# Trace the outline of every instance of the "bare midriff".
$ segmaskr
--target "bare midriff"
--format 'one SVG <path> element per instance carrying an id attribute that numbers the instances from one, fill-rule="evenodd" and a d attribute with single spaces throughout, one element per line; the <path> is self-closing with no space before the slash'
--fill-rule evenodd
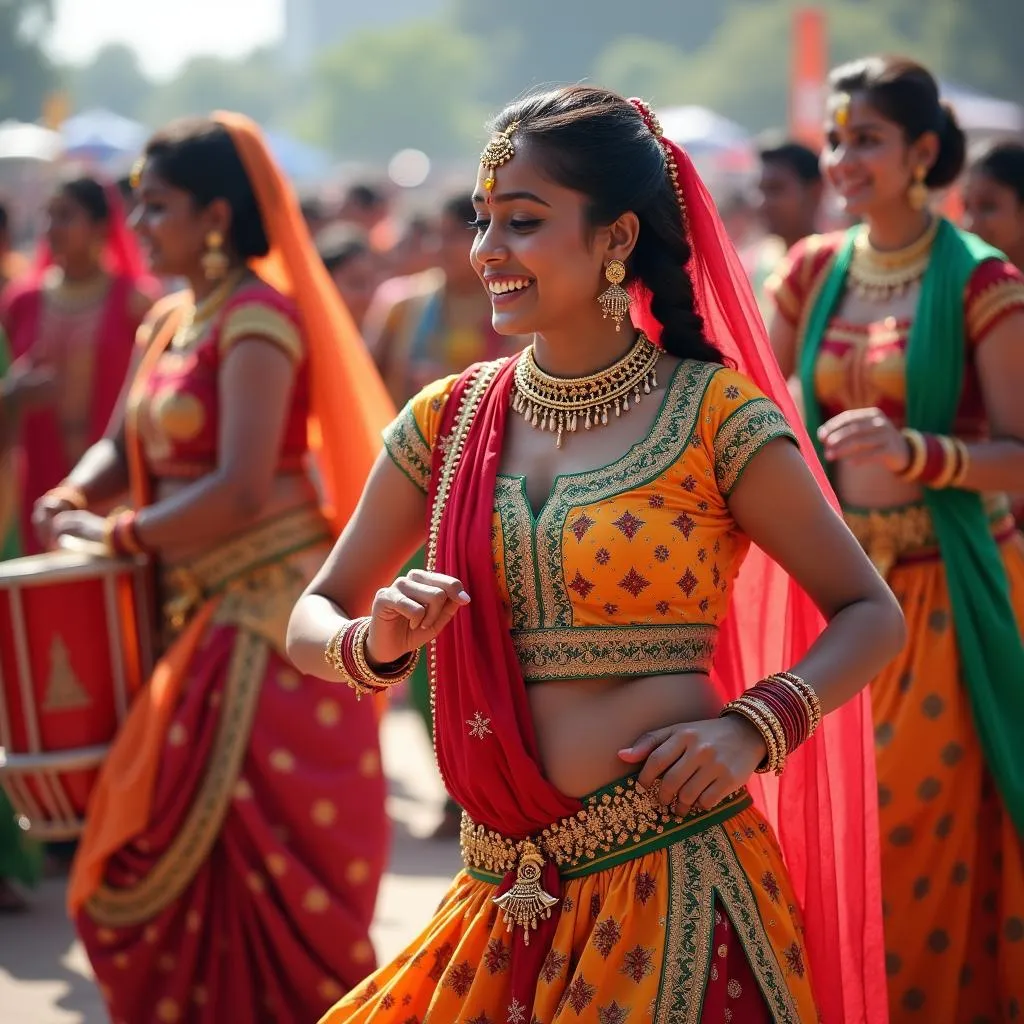
<path id="1" fill-rule="evenodd" d="M 639 677 L 533 682 L 527 688 L 538 744 L 541 763 L 549 782 L 568 795 L 581 797 L 639 768 L 620 759 L 617 751 L 633 745 L 644 733 L 667 726 L 716 718 L 723 701 L 708 676 L 698 672 Z"/>

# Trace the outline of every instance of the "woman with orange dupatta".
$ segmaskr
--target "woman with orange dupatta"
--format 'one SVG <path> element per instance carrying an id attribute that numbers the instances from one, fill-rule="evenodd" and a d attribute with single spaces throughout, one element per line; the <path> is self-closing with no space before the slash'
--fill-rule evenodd
<path id="1" fill-rule="evenodd" d="M 160 290 L 145 273 L 141 253 L 127 225 L 118 191 L 90 177 L 75 177 L 62 182 L 49 201 L 47 231 L 34 271 L 4 290 L 0 319 L 9 337 L 14 363 L 1 384 L 8 415 L 13 418 L 20 476 L 22 542 L 28 555 L 41 550 L 29 523 L 35 500 L 59 483 L 84 452 L 104 434 L 132 356 L 136 331 Z"/>
<path id="2" fill-rule="evenodd" d="M 291 618 L 288 649 L 299 668 L 375 693 L 409 672 L 419 647 L 428 643 L 439 767 L 461 808 L 464 865 L 433 919 L 405 952 L 338 1002 L 324 1024 L 658 1022 L 884 1022 L 886 1018 L 870 724 L 863 686 L 900 648 L 903 623 L 896 603 L 832 508 L 774 361 L 742 265 L 688 156 L 664 137 L 647 105 L 589 86 L 529 96 L 501 112 L 477 173 L 473 262 L 491 296 L 494 327 L 503 334 L 533 334 L 526 352 L 429 385 L 391 424 L 358 510 Z M 426 532 L 427 569 L 390 580 Z"/>
<path id="3" fill-rule="evenodd" d="M 359 484 L 376 454 L 389 400 L 310 241 L 293 195 L 277 171 L 254 124 L 227 114 L 172 124 L 149 141 L 139 173 L 137 228 L 155 271 L 187 278 L 192 290 L 159 303 L 150 316 L 127 392 L 124 424 L 88 452 L 65 483 L 89 505 L 131 488 L 132 507 L 108 519 L 42 502 L 36 518 L 45 537 L 104 541 L 115 554 L 150 553 L 164 606 L 165 655 L 138 697 L 101 773 L 70 882 L 69 905 L 114 1021 L 309 1022 L 374 968 L 369 931 L 388 840 L 375 708 L 343 687 L 297 673 L 284 655 L 284 634 L 289 610 L 354 506 Z M 323 505 L 306 475 L 307 456 L 328 447 L 333 457 L 318 463 Z"/>

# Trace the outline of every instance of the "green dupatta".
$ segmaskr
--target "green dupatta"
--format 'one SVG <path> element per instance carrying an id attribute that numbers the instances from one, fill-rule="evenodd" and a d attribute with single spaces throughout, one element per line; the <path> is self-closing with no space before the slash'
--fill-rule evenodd
<path id="1" fill-rule="evenodd" d="M 1024 716 L 1024 647 L 1010 600 L 1008 581 L 998 547 L 991 535 L 981 499 L 976 492 L 951 488 L 938 490 L 925 488 L 924 502 L 932 518 L 947 579 L 963 676 L 986 761 L 1018 832 L 1024 836 L 1024 748 L 1019 739 Z M 907 362 L 907 426 L 926 432 L 951 435 L 963 385 L 967 348 L 964 326 L 964 293 L 974 269 L 985 259 L 1003 258 L 1001 253 L 944 220 L 939 226 L 908 341 Z M 814 393 L 814 370 L 817 353 L 830 319 L 843 292 L 857 228 L 848 233 L 806 319 L 799 366 L 808 430 L 822 457 L 817 431 L 821 424 L 821 410 Z"/>
<path id="2" fill-rule="evenodd" d="M 7 496 L 9 501 L 13 496 L 11 520 L 5 531 L 2 521 L 0 526 L 0 561 L 16 557 L 21 554 L 21 547 L 19 523 L 21 511 L 20 505 L 14 492 L 18 485 L 13 460 L 0 458 L 0 488 L 10 489 Z M 7 338 L 2 329 L 0 329 L 0 381 L 4 377 L 11 364 L 10 351 Z"/>

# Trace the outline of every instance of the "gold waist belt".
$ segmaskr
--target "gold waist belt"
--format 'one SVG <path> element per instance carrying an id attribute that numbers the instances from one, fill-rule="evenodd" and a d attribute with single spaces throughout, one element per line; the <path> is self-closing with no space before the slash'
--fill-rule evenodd
<path id="1" fill-rule="evenodd" d="M 938 554 L 938 541 L 930 513 L 924 504 L 915 504 L 891 509 L 873 510 L 846 509 L 843 514 L 848 527 L 880 573 L 885 577 L 896 563 L 905 557 Z M 1007 497 L 1002 494 L 982 496 L 991 531 L 997 536 L 1014 526 Z"/>
<path id="2" fill-rule="evenodd" d="M 710 810 L 695 809 L 683 817 L 671 814 L 655 798 L 654 792 L 641 787 L 632 776 L 609 785 L 585 798 L 580 811 L 553 824 L 534 836 L 517 840 L 473 822 L 467 813 L 463 812 L 460 839 L 462 858 L 469 873 L 480 880 L 496 882 L 521 864 L 524 854 L 532 852 L 555 863 L 564 878 L 581 877 L 635 858 L 726 820 L 750 805 L 753 801 L 745 789 L 739 790 Z"/>
<path id="3" fill-rule="evenodd" d="M 210 552 L 164 568 L 162 579 L 165 590 L 165 615 L 173 627 L 179 628 L 202 602 L 259 569 L 330 539 L 328 526 L 317 506 L 310 503 L 259 524 L 237 537 L 227 541 Z"/>

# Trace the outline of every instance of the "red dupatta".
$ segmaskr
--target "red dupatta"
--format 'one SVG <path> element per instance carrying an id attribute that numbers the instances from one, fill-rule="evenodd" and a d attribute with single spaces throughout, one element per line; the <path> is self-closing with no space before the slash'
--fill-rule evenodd
<path id="1" fill-rule="evenodd" d="M 490 535 L 494 493 L 515 360 L 497 368 L 469 371 L 460 378 L 446 406 L 434 458 L 429 501 L 432 516 L 428 566 L 461 579 L 473 600 L 434 641 L 432 672 L 438 761 L 449 791 L 475 821 L 515 838 L 527 837 L 581 807 L 544 779 L 523 682 L 493 575 Z M 830 1024 L 887 1021 L 875 772 L 869 697 L 865 691 L 827 718 L 814 738 L 792 757 L 781 780 L 757 775 L 749 785 L 756 802 L 777 833 L 805 916 L 807 949 L 822 1017 Z M 835 502 L 776 362 L 745 273 L 709 195 L 686 153 L 664 138 L 646 107 L 636 104 L 677 170 L 678 192 L 693 253 L 688 269 L 707 334 L 731 361 L 782 408 L 823 491 Z M 738 577 L 716 654 L 714 677 L 726 699 L 737 696 L 758 679 L 796 662 L 820 633 L 824 621 L 808 597 L 770 557 L 753 546 Z M 555 928 L 545 920 L 528 946 L 513 942 L 512 995 L 531 1006 L 537 975 Z M 634 287 L 634 322 L 657 342 L 662 328 L 650 312 L 650 295 Z M 542 881 L 547 893 L 559 895 L 557 871 L 547 863 Z M 445 475 L 450 448 L 459 454 L 456 473 Z M 474 412 L 468 431 L 459 431 Z M 501 892 L 514 880 L 506 876 Z"/>

